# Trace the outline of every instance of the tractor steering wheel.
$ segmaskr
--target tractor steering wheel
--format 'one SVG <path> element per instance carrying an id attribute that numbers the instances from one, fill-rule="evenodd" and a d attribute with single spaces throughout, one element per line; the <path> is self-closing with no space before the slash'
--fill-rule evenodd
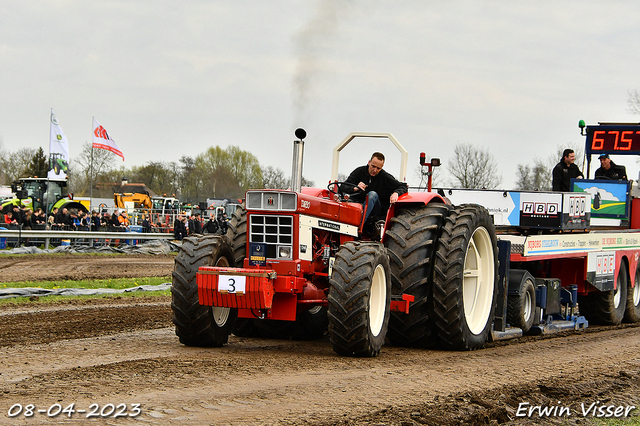
<path id="1" fill-rule="evenodd" d="M 349 182 L 345 182 L 333 181 L 335 182 L 330 182 L 327 187 L 328 191 L 334 194 L 340 195 L 341 197 L 342 193 L 339 190 L 340 186 L 344 184 L 344 185 L 348 185 L 354 187 L 358 186 Z"/>

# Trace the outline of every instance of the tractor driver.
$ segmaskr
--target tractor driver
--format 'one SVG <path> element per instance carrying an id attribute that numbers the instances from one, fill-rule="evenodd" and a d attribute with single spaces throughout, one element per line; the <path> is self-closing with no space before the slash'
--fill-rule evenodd
<path id="1" fill-rule="evenodd" d="M 616 164 L 610 159 L 609 154 L 602 154 L 598 157 L 602 166 L 596 170 L 595 175 L 595 179 L 603 178 L 607 179 L 616 180 L 627 180 L 626 170 L 625 166 Z"/>
<path id="2" fill-rule="evenodd" d="M 341 192 L 351 194 L 351 199 L 362 204 L 365 209 L 364 223 L 366 224 L 369 219 L 373 222 L 384 218 L 389 207 L 397 201 L 399 196 L 408 192 L 407 184 L 398 181 L 390 174 L 382 169 L 384 165 L 385 159 L 384 155 L 379 152 L 374 152 L 371 158 L 366 165 L 356 168 L 349 176 L 345 182 L 353 185 L 341 185 Z"/>

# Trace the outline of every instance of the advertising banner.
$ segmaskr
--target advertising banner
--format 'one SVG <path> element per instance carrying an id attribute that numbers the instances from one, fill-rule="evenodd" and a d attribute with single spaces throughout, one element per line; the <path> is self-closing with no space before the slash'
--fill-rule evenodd
<path id="1" fill-rule="evenodd" d="M 48 179 L 57 179 L 61 180 L 67 178 L 69 160 L 68 143 L 67 139 L 58 122 L 53 110 L 51 110 L 50 117 L 50 135 L 49 158 L 49 164 Z"/>

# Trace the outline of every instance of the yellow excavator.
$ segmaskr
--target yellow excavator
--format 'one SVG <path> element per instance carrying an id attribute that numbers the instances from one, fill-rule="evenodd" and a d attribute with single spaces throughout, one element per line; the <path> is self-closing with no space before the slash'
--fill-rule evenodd
<path id="1" fill-rule="evenodd" d="M 151 198 L 148 193 L 114 193 L 114 200 L 116 208 L 125 209 L 141 209 L 150 211 L 152 209 L 152 205 Z"/>

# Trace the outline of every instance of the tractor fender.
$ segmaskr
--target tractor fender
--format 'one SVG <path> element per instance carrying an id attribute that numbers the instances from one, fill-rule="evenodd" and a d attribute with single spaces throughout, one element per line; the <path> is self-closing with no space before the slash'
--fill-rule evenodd
<path id="1" fill-rule="evenodd" d="M 398 205 L 414 204 L 417 205 L 426 205 L 430 203 L 435 202 L 443 203 L 447 204 L 447 201 L 443 197 L 436 193 L 432 192 L 410 192 L 404 194 L 399 197 L 396 203 Z"/>
<path id="2" fill-rule="evenodd" d="M 396 216 L 396 208 L 400 207 L 417 206 L 425 206 L 428 204 L 434 203 L 451 204 L 448 200 L 436 193 L 430 192 L 412 192 L 403 194 L 399 197 L 396 203 L 391 205 L 387 212 L 383 236 L 386 231 L 390 223 L 390 219 Z M 383 241 L 384 243 L 384 236 Z"/>
<path id="3" fill-rule="evenodd" d="M 60 209 L 64 208 L 71 209 L 77 209 L 78 211 L 82 211 L 86 213 L 88 213 L 88 209 L 82 204 L 80 202 L 74 201 L 64 198 L 59 200 L 53 205 L 52 210 L 56 207 Z"/>
<path id="4" fill-rule="evenodd" d="M 13 206 L 18 206 L 18 208 L 21 204 L 19 199 L 15 198 L 9 200 L 4 202 L 2 205 L 2 213 L 6 213 L 5 214 L 13 209 Z"/>

